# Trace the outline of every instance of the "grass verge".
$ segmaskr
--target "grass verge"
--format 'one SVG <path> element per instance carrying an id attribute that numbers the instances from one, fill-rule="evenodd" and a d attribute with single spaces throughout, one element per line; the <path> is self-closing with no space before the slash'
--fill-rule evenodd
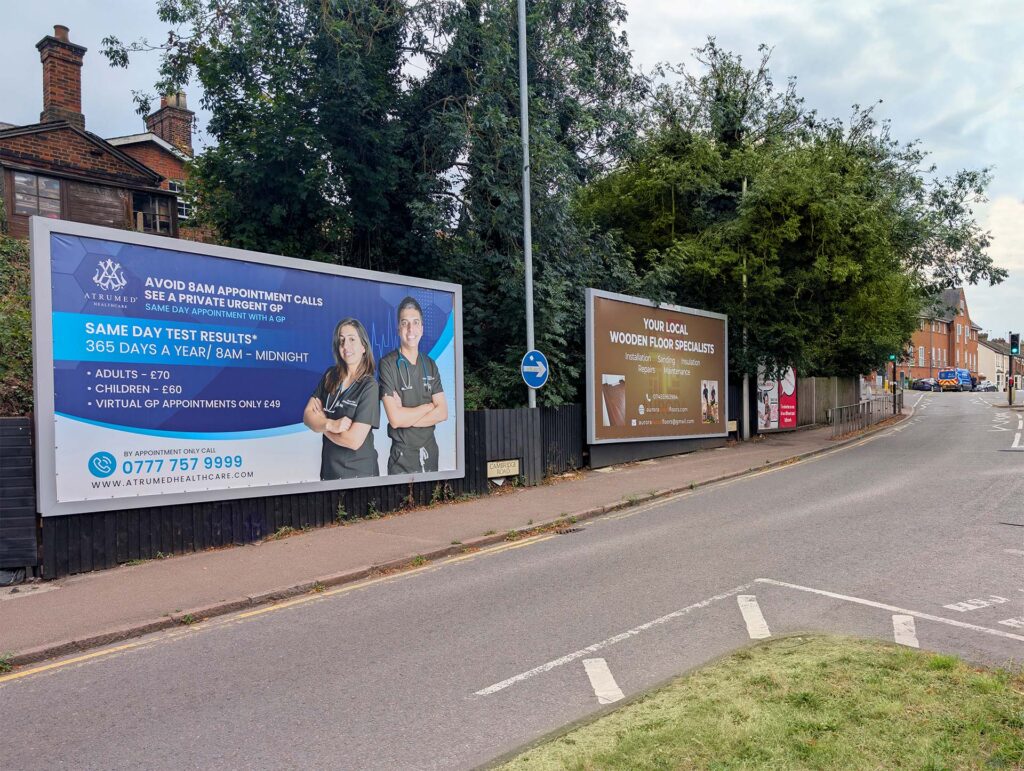
<path id="1" fill-rule="evenodd" d="M 686 676 L 615 711 L 523 753 L 505 764 L 502 769 L 672 769 L 807 768 L 852 769 L 1024 768 L 1024 673 L 971 667 L 955 657 L 925 653 L 880 642 L 824 636 L 803 636 L 774 640 L 740 652 Z"/>

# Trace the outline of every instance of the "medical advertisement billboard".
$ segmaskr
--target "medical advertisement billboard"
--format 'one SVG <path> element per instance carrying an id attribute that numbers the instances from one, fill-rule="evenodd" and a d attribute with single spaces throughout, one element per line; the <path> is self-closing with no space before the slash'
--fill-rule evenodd
<path id="1" fill-rule="evenodd" d="M 758 426 L 759 431 L 791 430 L 797 428 L 797 384 L 796 373 L 793 368 L 787 368 L 778 379 L 769 376 L 764 367 L 759 367 L 756 398 Z"/>
<path id="2" fill-rule="evenodd" d="M 461 287 L 450 284 L 37 217 L 31 231 L 39 511 L 49 515 L 464 477 Z"/>
<path id="3" fill-rule="evenodd" d="M 640 441 L 727 436 L 726 400 L 728 391 L 727 316 L 697 309 L 655 303 L 645 299 L 588 289 L 586 295 L 588 441 L 592 443 Z"/>

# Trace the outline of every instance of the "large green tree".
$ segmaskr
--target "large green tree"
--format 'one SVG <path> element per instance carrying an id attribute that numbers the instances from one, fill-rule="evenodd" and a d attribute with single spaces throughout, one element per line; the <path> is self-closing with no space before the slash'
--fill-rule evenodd
<path id="1" fill-rule="evenodd" d="M 612 240 L 583 225 L 569 206 L 574 191 L 610 167 L 632 131 L 635 105 L 645 86 L 631 71 L 625 38 L 615 30 L 625 17 L 618 2 L 539 0 L 531 4 L 528 16 L 532 207 L 535 293 L 536 343 L 549 357 L 553 374 L 540 399 L 552 405 L 579 398 L 583 365 L 583 291 L 584 287 L 630 288 L 632 276 Z M 522 226 L 522 155 L 519 142 L 519 100 L 516 13 L 512 2 L 472 5 L 458 27 L 477 53 L 468 80 L 466 111 L 456 128 L 463 138 L 463 151 L 455 167 L 453 225 L 447 233 L 443 270 L 465 286 L 468 389 L 471 402 L 497 405 L 522 403 L 526 396 L 517 371 L 526 340 Z"/>
<path id="2" fill-rule="evenodd" d="M 410 9 L 393 0 L 158 0 L 158 16 L 174 30 L 157 46 L 141 40 L 127 47 L 115 38 L 104 39 L 105 52 L 113 63 L 127 66 L 129 52 L 154 49 L 162 54 L 158 90 L 171 93 L 196 77 L 203 87 L 202 103 L 211 115 L 207 130 L 213 143 L 196 157 L 190 178 L 197 200 L 196 212 L 227 244 L 378 269 L 393 269 L 401 259 L 392 243 L 406 234 L 401 185 L 401 155 L 404 125 L 395 118 L 402 102 L 402 68 L 412 27 Z M 140 110 L 147 110 L 149 97 L 141 96 Z"/>
<path id="3" fill-rule="evenodd" d="M 125 65 L 132 50 L 158 49 L 162 54 L 162 92 L 180 88 L 193 76 L 202 82 L 214 145 L 197 157 L 194 170 L 200 214 L 228 244 L 384 270 L 451 279 L 465 286 L 467 403 L 500 407 L 526 401 L 517 371 L 526 344 L 516 12 L 514 3 L 455 0 L 416 3 L 388 0 L 158 0 L 159 17 L 177 30 L 162 44 L 105 42 L 110 60 Z M 582 384 L 582 287 L 630 288 L 631 274 L 611 238 L 582 225 L 569 206 L 574 190 L 610 168 L 634 133 L 635 108 L 646 82 L 631 71 L 628 44 L 620 28 L 626 13 L 618 0 L 533 0 L 528 11 L 536 329 L 537 344 L 549 355 L 554 373 L 541 398 L 553 404 L 577 398 Z"/>
<path id="4" fill-rule="evenodd" d="M 618 234 L 632 251 L 647 296 L 728 313 L 730 320 L 730 357 L 734 371 L 752 373 L 761 365 L 774 369 L 794 364 L 807 373 L 854 374 L 873 369 L 908 341 L 926 298 L 943 286 L 985 280 L 998 283 L 1005 275 L 985 253 L 989 238 L 975 223 L 970 205 L 983 195 L 987 172 L 963 171 L 948 179 L 936 179 L 919 144 L 900 145 L 868 109 L 855 108 L 851 121 L 823 120 L 805 108 L 792 80 L 782 90 L 775 88 L 769 72 L 769 50 L 762 48 L 758 66 L 748 70 L 738 57 L 719 48 L 713 40 L 697 52 L 700 74 L 676 68 L 675 78 L 656 89 L 645 113 L 647 132 L 627 163 L 593 183 L 579 197 L 577 209 L 601 228 Z"/>

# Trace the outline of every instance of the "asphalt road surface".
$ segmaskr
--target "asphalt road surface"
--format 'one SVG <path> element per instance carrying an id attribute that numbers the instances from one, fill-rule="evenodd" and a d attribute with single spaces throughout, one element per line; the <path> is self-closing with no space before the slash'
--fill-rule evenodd
<path id="1" fill-rule="evenodd" d="M 999 394 L 921 394 L 914 418 L 864 441 L 797 464 L 697 490 L 591 521 L 568 533 L 514 542 L 387 577 L 157 635 L 98 652 L 88 660 L 0 684 L 0 766 L 7 768 L 311 768 L 378 769 L 475 767 L 568 723 L 759 638 L 808 631 L 832 631 L 886 639 L 1001 666 L 1024 659 L 1024 412 L 997 407 Z"/>

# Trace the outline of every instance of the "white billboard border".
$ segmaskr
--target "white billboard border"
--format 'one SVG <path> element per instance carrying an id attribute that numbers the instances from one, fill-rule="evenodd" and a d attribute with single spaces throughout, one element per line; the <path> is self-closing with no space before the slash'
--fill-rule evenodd
<path id="1" fill-rule="evenodd" d="M 606 444 L 713 438 L 723 438 L 728 436 L 728 319 L 727 315 L 695 308 L 655 302 L 645 298 L 641 298 L 590 288 L 586 288 L 585 293 L 586 386 L 586 402 L 587 440 L 588 444 Z M 700 434 L 689 434 L 653 437 L 596 439 L 596 407 L 594 383 L 595 374 L 594 349 L 594 298 L 608 299 L 661 310 L 667 310 L 721 320 L 724 324 L 723 379 L 726 409 L 726 431 L 720 433 Z"/>
<path id="2" fill-rule="evenodd" d="M 30 221 L 31 306 L 32 310 L 34 411 L 35 415 L 36 509 L 42 517 L 275 496 L 451 480 L 465 477 L 465 435 L 462 285 L 331 264 L 86 224 L 33 216 Z M 195 491 L 186 493 L 166 493 L 70 502 L 57 501 L 56 483 L 55 411 L 52 307 L 51 237 L 54 233 L 96 239 L 311 272 L 447 292 L 453 294 L 455 361 L 456 469 L 422 473 Z"/>

